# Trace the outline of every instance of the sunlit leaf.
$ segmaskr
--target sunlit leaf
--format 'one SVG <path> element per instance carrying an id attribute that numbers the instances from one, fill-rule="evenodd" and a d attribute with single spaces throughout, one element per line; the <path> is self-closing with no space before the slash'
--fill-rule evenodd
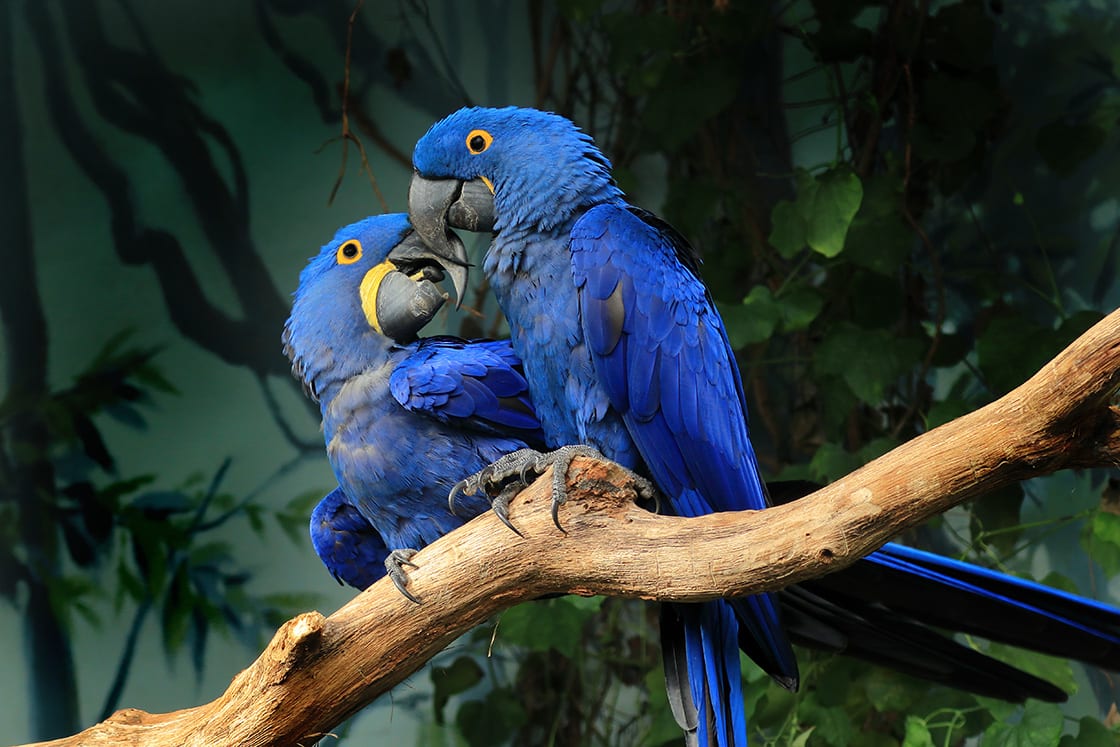
<path id="1" fill-rule="evenodd" d="M 1063 717 L 1060 709 L 1056 704 L 1046 703 L 1035 700 L 1028 700 L 1023 709 L 1020 719 L 1016 722 L 999 721 L 992 724 L 984 733 L 984 747 L 1038 747 L 1042 745 L 1057 745 L 1060 739 L 1063 725 Z"/>
<path id="2" fill-rule="evenodd" d="M 906 716 L 905 731 L 902 747 L 934 747 L 934 743 L 929 729 L 925 721 L 914 716 Z"/>
<path id="3" fill-rule="evenodd" d="M 863 193 L 862 185 L 857 175 L 846 169 L 837 169 L 818 177 L 816 191 L 809 196 L 799 196 L 799 203 L 802 215 L 806 220 L 806 241 L 811 248 L 827 257 L 833 257 L 841 253 L 849 227 L 861 204 Z"/>

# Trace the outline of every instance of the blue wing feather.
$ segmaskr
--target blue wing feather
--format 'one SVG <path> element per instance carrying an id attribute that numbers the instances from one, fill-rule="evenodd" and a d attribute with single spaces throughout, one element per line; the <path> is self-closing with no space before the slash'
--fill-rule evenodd
<path id="1" fill-rule="evenodd" d="M 709 475 L 728 476 L 736 489 L 703 494 L 710 511 L 761 509 L 767 505 L 745 427 L 745 407 L 734 359 L 720 319 L 704 288 L 691 272 L 670 260 L 678 251 L 665 236 L 620 205 L 601 205 L 587 212 L 574 226 L 571 243 L 574 277 L 580 292 L 580 310 L 597 372 L 612 404 L 622 415 L 644 459 L 658 461 L 646 440 L 675 440 L 685 462 L 665 465 L 679 484 L 698 485 Z M 607 299 L 618 285 L 623 289 L 625 358 L 603 343 L 610 336 L 600 331 L 612 321 L 604 318 Z M 658 372 L 657 386 L 646 380 Z M 656 295 L 659 301 L 634 301 Z"/>
<path id="2" fill-rule="evenodd" d="M 581 320 L 598 378 L 612 406 L 619 412 L 652 477 L 678 515 L 694 516 L 721 511 L 765 508 L 767 503 L 746 429 L 745 404 L 738 372 L 721 320 L 708 293 L 690 266 L 679 263 L 681 239 L 658 225 L 651 225 L 621 204 L 595 206 L 577 221 L 571 235 L 572 270 L 579 297 Z M 759 595 L 731 604 L 741 622 L 760 645 L 755 651 L 763 668 L 791 686 L 796 680 L 796 661 L 781 626 L 773 595 Z M 709 629 L 703 657 L 690 657 L 708 677 L 714 661 L 722 656 L 738 656 L 737 645 L 725 652 Z"/>
<path id="3" fill-rule="evenodd" d="M 508 436 L 514 435 L 535 443 L 541 443 L 540 423 L 533 409 L 525 379 L 520 370 L 520 362 L 507 341 L 467 341 L 451 337 L 431 337 L 420 340 L 409 355 L 397 365 L 390 377 L 390 390 L 394 398 L 409 411 L 425 414 L 441 422 Z"/>
<path id="4" fill-rule="evenodd" d="M 310 521 L 310 531 L 313 547 L 326 567 L 337 580 L 359 589 L 365 589 L 386 574 L 385 563 L 390 551 L 382 537 L 351 502 L 339 486 L 321 500 L 312 513 Z"/>

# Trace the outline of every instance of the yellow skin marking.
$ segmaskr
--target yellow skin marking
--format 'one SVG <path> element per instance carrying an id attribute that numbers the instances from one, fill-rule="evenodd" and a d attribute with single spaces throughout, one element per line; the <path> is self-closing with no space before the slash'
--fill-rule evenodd
<path id="1" fill-rule="evenodd" d="M 386 276 L 397 269 L 390 261 L 386 260 L 372 268 L 366 273 L 360 285 L 359 294 L 363 311 L 371 327 L 379 334 L 383 334 L 376 312 L 376 301 L 378 289 Z"/>
<path id="2" fill-rule="evenodd" d="M 485 130 L 479 129 L 475 129 L 468 134 L 465 141 L 468 151 L 473 154 L 477 155 L 487 150 L 493 142 L 493 138 L 491 134 Z M 489 178 L 481 175 L 477 178 L 481 179 L 488 188 L 492 195 L 496 193 L 493 185 Z"/>

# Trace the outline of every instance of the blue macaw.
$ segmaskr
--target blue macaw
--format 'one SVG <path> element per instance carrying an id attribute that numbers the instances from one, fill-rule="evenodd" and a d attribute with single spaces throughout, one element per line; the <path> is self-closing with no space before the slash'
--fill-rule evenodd
<path id="1" fill-rule="evenodd" d="M 340 485 L 321 501 L 311 516 L 312 543 L 328 569 L 339 580 L 362 590 L 389 572 L 407 596 L 400 549 L 426 542 L 461 523 L 447 510 L 446 492 L 458 470 L 480 466 L 496 452 L 540 444 L 540 433 L 517 358 L 508 341 L 466 341 L 448 337 L 416 339 L 417 332 L 442 305 L 444 298 L 434 287 L 440 258 L 422 251 L 402 216 L 381 216 L 345 228 L 308 264 L 284 338 L 296 373 L 324 407 L 327 443 L 345 439 L 329 453 L 337 475 L 362 501 L 353 500 Z M 853 655 L 937 682 L 1016 702 L 1029 697 L 1058 701 L 1066 695 L 1049 683 L 963 646 L 917 621 L 1115 668 L 1120 666 L 1119 613 L 1112 608 L 952 560 L 890 544 L 882 551 L 836 574 L 782 590 L 777 595 L 794 642 Z M 395 470 L 378 471 L 362 453 L 393 453 L 404 440 L 412 450 Z M 385 529 L 425 516 L 432 520 L 436 533 L 399 535 Z M 816 487 L 779 482 L 771 493 L 779 500 L 791 500 Z M 485 508 L 484 501 L 459 503 L 472 516 Z"/>
<path id="2" fill-rule="evenodd" d="M 461 470 L 478 470 L 506 454 L 541 441 L 539 423 L 529 402 L 526 382 L 508 344 L 443 337 L 416 338 L 416 333 L 431 320 L 447 298 L 436 283 L 444 278 L 443 262 L 456 282 L 465 278 L 448 258 L 432 255 L 412 230 L 405 214 L 375 216 L 341 229 L 302 272 L 282 341 L 295 375 L 320 405 L 328 457 L 339 487 L 326 496 L 313 513 L 310 530 L 316 550 L 336 578 L 362 589 L 387 572 L 410 599 L 404 569 L 413 553 L 491 506 L 482 498 L 460 501 L 453 514 L 446 499 Z"/>
<path id="3" fill-rule="evenodd" d="M 713 512 L 765 508 L 769 503 L 749 438 L 742 385 L 722 321 L 698 272 L 699 260 L 682 236 L 652 214 L 628 204 L 612 178 L 610 163 L 588 136 L 567 119 L 551 113 L 512 107 L 462 109 L 437 123 L 417 142 L 413 154 L 414 176 L 410 191 L 410 216 L 417 231 L 434 252 L 465 268 L 468 258 L 452 228 L 495 231 L 482 267 L 510 326 L 513 347 L 520 356 L 547 443 L 560 450 L 550 458 L 562 478 L 574 444 L 592 446 L 609 459 L 648 475 L 676 514 L 689 517 Z M 673 711 L 695 744 L 746 745 L 742 700 L 739 647 L 786 688 L 798 687 L 798 667 L 773 593 L 662 608 L 662 636 Z M 904 550 L 880 552 L 867 566 L 876 572 L 928 576 L 924 565 Z M 1114 645 L 1116 629 L 1085 624 L 1087 632 Z M 492 475 L 485 471 L 467 481 L 473 489 Z M 522 466 L 535 469 L 550 460 L 531 460 Z M 1115 623 L 1116 611 L 1108 608 L 1109 625 Z"/>

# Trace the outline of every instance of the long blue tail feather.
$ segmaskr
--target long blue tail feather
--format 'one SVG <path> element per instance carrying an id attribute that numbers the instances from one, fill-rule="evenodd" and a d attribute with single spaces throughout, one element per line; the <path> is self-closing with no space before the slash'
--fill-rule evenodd
<path id="1" fill-rule="evenodd" d="M 747 747 L 747 738 L 738 642 L 739 632 L 735 613 L 724 600 L 717 600 L 700 604 L 673 605 L 683 624 L 689 685 L 694 707 L 697 712 L 697 743 L 703 747 Z"/>
<path id="2" fill-rule="evenodd" d="M 1114 641 L 1120 642 L 1120 610 L 1107 604 L 1058 589 L 965 562 L 894 543 L 888 543 L 874 556 L 888 556 L 901 561 L 926 568 L 986 590 L 994 595 L 1012 598 L 1058 616 L 1077 621 L 1088 627 L 1105 629 Z"/>
<path id="3" fill-rule="evenodd" d="M 942 557 L 892 544 L 853 565 L 849 570 L 810 582 L 810 586 L 819 586 L 839 590 L 854 597 L 880 603 L 937 627 L 944 627 L 1057 656 L 1076 659 L 1120 671 L 1120 610 L 1045 586 Z"/>

